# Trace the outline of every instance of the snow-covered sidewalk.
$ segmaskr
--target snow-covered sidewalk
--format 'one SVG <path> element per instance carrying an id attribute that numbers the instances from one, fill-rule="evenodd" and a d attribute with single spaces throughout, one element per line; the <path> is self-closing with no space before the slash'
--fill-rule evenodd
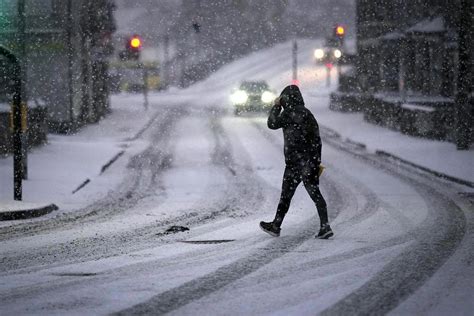
<path id="1" fill-rule="evenodd" d="M 33 149 L 28 158 L 29 170 L 29 179 L 23 182 L 23 201 L 39 205 L 54 203 L 63 211 L 73 210 L 83 207 L 107 193 L 123 180 L 126 163 L 130 157 L 146 148 L 147 143 L 143 140 L 135 137 L 159 111 L 159 105 L 198 99 L 207 107 L 224 107 L 232 113 L 228 100 L 229 93 L 241 80 L 266 79 L 275 90 L 282 90 L 291 80 L 291 43 L 283 43 L 269 49 L 263 50 L 229 64 L 207 79 L 184 90 L 173 89 L 166 92 L 150 94 L 150 110 L 144 111 L 142 95 L 116 95 L 112 97 L 112 113 L 97 124 L 86 127 L 74 135 L 67 136 L 49 135 L 48 145 Z M 370 152 L 380 151 L 388 153 L 407 161 L 445 175 L 474 183 L 474 147 L 466 151 L 457 151 L 455 144 L 412 137 L 384 128 L 372 125 L 364 121 L 361 113 L 350 114 L 334 112 L 328 109 L 329 93 L 336 88 L 333 84 L 329 89 L 325 85 L 324 70 L 315 66 L 312 59 L 313 49 L 318 46 L 318 41 L 301 40 L 299 44 L 299 75 L 300 85 L 308 107 L 312 110 L 321 125 L 337 132 L 345 139 L 364 144 Z M 0 158 L 0 212 L 6 209 L 13 199 L 13 166 L 12 157 Z M 114 164 L 104 173 L 104 166 L 109 166 L 112 160 Z M 86 185 L 78 191 L 82 184 Z"/>
<path id="2" fill-rule="evenodd" d="M 0 160 L 0 213 L 23 210 L 32 212 L 47 205 L 56 204 L 61 211 L 69 211 L 83 207 L 101 197 L 123 180 L 126 163 L 129 157 L 144 149 L 146 144 L 142 139 L 134 139 L 154 116 L 155 112 L 154 107 L 145 112 L 143 105 L 143 95 L 116 95 L 112 97 L 112 113 L 98 123 L 86 127 L 73 135 L 48 135 L 48 143 L 31 151 L 28 156 L 28 180 L 23 180 L 23 202 L 13 202 L 13 162 L 11 156 Z M 113 172 L 106 171 L 113 166 Z"/>
<path id="3" fill-rule="evenodd" d="M 431 173 L 435 173 L 442 177 L 454 180 L 459 180 L 460 183 L 464 182 L 474 190 L 474 148 L 467 150 L 457 150 L 455 144 L 448 142 L 432 140 L 414 137 L 402 134 L 396 131 L 374 125 L 364 121 L 362 113 L 338 113 L 328 109 L 329 98 L 325 96 L 321 97 L 317 96 L 313 96 L 309 93 L 306 99 L 309 107 L 313 112 L 322 126 L 330 128 L 339 134 L 342 138 L 359 144 L 363 144 L 369 152 L 383 154 L 397 158 L 405 162 L 412 164 L 429 171 Z"/>

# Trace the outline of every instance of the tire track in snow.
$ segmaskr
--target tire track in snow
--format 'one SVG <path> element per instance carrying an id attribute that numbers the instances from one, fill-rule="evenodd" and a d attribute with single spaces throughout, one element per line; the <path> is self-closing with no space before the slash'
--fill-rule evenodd
<path id="1" fill-rule="evenodd" d="M 265 201 L 263 190 L 266 186 L 265 182 L 254 175 L 250 167 L 235 163 L 233 158 L 229 140 L 222 127 L 219 120 L 214 117 L 208 125 L 211 129 L 216 144 L 211 155 L 214 159 L 213 163 L 225 169 L 228 188 L 219 196 L 209 193 L 212 198 L 211 202 L 206 198 L 205 203 L 188 210 L 178 210 L 179 215 L 157 221 L 152 224 L 132 229 L 127 231 L 111 232 L 106 235 L 97 235 L 93 237 L 78 238 L 70 242 L 63 242 L 55 243 L 54 247 L 46 246 L 33 249 L 26 253 L 5 253 L 0 268 L 0 272 L 9 272 L 16 269 L 23 269 L 29 267 L 32 272 L 31 265 L 38 265 L 38 269 L 43 269 L 43 265 L 58 266 L 75 262 L 82 262 L 110 256 L 122 254 L 126 251 L 134 251 L 153 246 L 158 242 L 166 243 L 176 241 L 177 236 L 167 235 L 156 236 L 157 231 L 164 231 L 168 225 L 192 226 L 201 225 L 225 216 L 236 217 L 248 216 L 259 210 L 259 206 Z M 159 141 L 131 159 L 129 165 L 135 178 L 144 184 L 134 184 L 134 192 L 128 191 L 124 194 L 123 190 L 112 194 L 103 202 L 94 206 L 97 212 L 108 208 L 116 216 L 120 210 L 129 211 L 142 199 L 155 193 L 157 187 L 161 186 L 157 181 L 157 176 L 163 172 L 168 166 L 172 156 L 171 151 L 163 141 Z M 152 135 L 152 139 L 159 139 L 164 130 L 170 130 L 176 124 L 176 120 L 169 119 L 166 126 L 157 126 Z M 56 228 L 67 229 L 63 226 L 58 227 L 54 225 L 45 227 L 41 232 L 46 232 Z M 111 216 L 102 216 L 101 221 L 109 220 Z M 98 217 L 88 219 L 87 223 L 93 223 Z M 183 119 L 181 111 L 176 117 Z M 83 224 L 79 222 L 70 224 Z M 166 167 L 161 166 L 162 162 Z"/>
<path id="2" fill-rule="evenodd" d="M 423 285 L 454 252 L 462 240 L 466 230 L 466 221 L 462 210 L 444 193 L 434 189 L 428 179 L 429 185 L 420 180 L 415 179 L 407 167 L 401 175 L 400 170 L 394 169 L 388 160 L 384 160 L 377 156 L 368 155 L 363 148 L 344 143 L 322 127 L 322 135 L 328 144 L 335 149 L 349 154 L 365 163 L 381 168 L 385 172 L 407 183 L 416 190 L 427 204 L 431 214 L 434 218 L 431 223 L 425 223 L 420 227 L 410 231 L 407 235 L 390 239 L 381 243 L 309 262 L 311 267 L 347 259 L 368 254 L 372 252 L 407 243 L 414 240 L 398 257 L 387 265 L 360 289 L 351 294 L 323 312 L 324 315 L 356 314 L 360 315 L 385 313 L 390 311 L 418 288 Z M 339 223 L 336 227 L 347 223 L 362 222 L 377 212 L 378 208 L 383 204 L 386 209 L 391 207 L 380 201 L 375 193 L 359 182 L 356 187 L 367 199 L 366 205 L 359 210 L 368 211 L 361 214 L 355 214 L 349 219 Z M 275 143 L 274 138 L 256 122 L 254 123 L 264 134 L 269 140 Z M 355 180 L 348 177 L 351 181 Z"/>
<path id="3" fill-rule="evenodd" d="M 323 312 L 322 315 L 338 315 L 342 314 L 365 315 L 383 314 L 389 312 L 425 283 L 455 251 L 465 234 L 466 224 L 463 212 L 455 203 L 438 191 L 434 190 L 425 184 L 403 176 L 403 179 L 413 185 L 415 190 L 420 193 L 428 204 L 430 212 L 434 222 L 420 227 L 417 232 L 412 232 L 416 242 L 405 250 L 396 258 L 382 269 L 379 273 L 357 290 Z"/>
<path id="4" fill-rule="evenodd" d="M 296 235 L 286 236 L 283 238 L 276 238 L 271 241 L 268 246 L 257 251 L 228 265 L 221 267 L 214 272 L 185 283 L 179 286 L 155 296 L 145 302 L 141 303 L 119 312 L 113 315 L 150 315 L 163 314 L 174 310 L 187 304 L 211 294 L 228 285 L 244 277 L 275 260 L 293 251 L 304 242 L 310 239 L 314 238 L 314 230 L 313 218 L 305 223 Z M 339 211 L 349 205 L 344 203 L 344 199 L 340 198 L 341 194 L 338 195 L 338 188 L 334 187 L 334 194 L 331 196 L 338 198 L 332 204 L 337 206 L 336 211 L 332 213 L 333 218 L 337 217 Z"/>
<path id="5" fill-rule="evenodd" d="M 337 175 L 333 173 L 326 172 L 322 180 L 325 190 L 329 200 L 336 201 L 336 204 L 328 204 L 329 217 L 331 221 L 333 221 L 332 214 L 334 209 L 339 210 L 338 213 L 342 210 L 350 209 L 351 211 L 354 209 L 353 205 L 354 197 L 353 190 L 348 189 L 343 183 L 351 182 L 351 188 L 356 189 L 361 193 L 358 193 L 366 197 L 365 203 L 361 206 L 357 208 L 357 212 L 350 212 L 354 214 L 349 219 L 337 224 L 339 226 L 344 223 L 350 222 L 352 225 L 363 221 L 377 212 L 380 205 L 380 201 L 377 197 L 375 193 L 362 183 L 343 174 Z M 275 136 L 259 122 L 253 121 L 253 124 L 264 137 L 277 148 L 282 149 L 283 145 L 282 141 L 277 140 Z M 331 163 L 325 163 L 327 167 L 332 170 L 338 170 Z"/>
<path id="6" fill-rule="evenodd" d="M 156 179 L 168 166 L 171 158 L 169 151 L 169 133 L 163 133 L 164 130 L 170 130 L 178 118 L 183 115 L 181 110 L 174 108 L 166 111 L 162 119 L 151 129 L 151 136 L 155 141 L 143 152 L 132 157 L 128 165 L 129 175 L 116 191 L 109 193 L 105 198 L 82 210 L 50 220 L 46 220 L 30 224 L 26 223 L 19 227 L 12 227 L 10 234 L 5 235 L 3 241 L 35 235 L 52 233 L 56 230 L 64 231 L 100 222 L 106 222 L 115 217 L 129 211 L 143 199 L 156 194 Z M 73 262 L 80 262 L 120 254 L 126 246 L 133 246 L 145 235 L 150 233 L 150 226 L 145 229 L 141 228 L 124 232 L 110 232 L 110 234 L 79 238 L 65 242 L 59 242 L 31 249 L 24 253 L 15 252 L 3 254 L 0 267 L 0 273 L 9 272 L 16 269 L 22 269 L 33 266 L 38 266 L 38 269 L 42 269 L 44 265 L 57 266 Z M 163 220 L 160 225 L 169 225 L 169 220 Z M 153 227 L 159 226 L 161 223 L 154 223 Z"/>
<path id="7" fill-rule="evenodd" d="M 261 249 L 261 252 L 253 255 L 248 258 L 241 259 L 230 265 L 220 268 L 216 272 L 194 280 L 158 295 L 146 302 L 125 310 L 117 314 L 143 314 L 164 313 L 172 311 L 191 302 L 202 298 L 217 291 L 221 288 L 230 284 L 257 270 L 260 267 L 292 251 L 302 243 L 309 238 L 304 236 L 313 230 L 308 227 L 303 233 L 292 237 L 283 243 L 273 243 L 268 247 Z M 391 239 L 377 244 L 317 260 L 310 263 L 314 263 L 316 267 L 337 262 L 341 260 L 349 260 L 395 246 L 402 245 L 412 240 L 411 236 L 404 236 Z M 376 195 L 372 192 L 361 210 L 366 210 L 370 214 L 375 213 L 379 205 Z M 340 204 L 343 205 L 344 199 L 340 199 Z M 308 266 L 306 268 L 310 269 L 312 267 Z"/>
<path id="8" fill-rule="evenodd" d="M 215 148 L 213 156 L 213 160 L 214 164 L 222 166 L 228 170 L 228 181 L 233 183 L 232 191 L 229 192 L 228 205 L 234 207 L 234 212 L 237 216 L 242 217 L 255 214 L 264 203 L 266 199 L 264 191 L 272 190 L 259 176 L 255 174 L 248 162 L 237 164 L 233 155 L 231 142 L 222 125 L 222 116 L 211 120 L 210 124 L 215 140 Z"/>
<path id="9" fill-rule="evenodd" d="M 133 170 L 129 174 L 116 190 L 108 194 L 102 199 L 82 209 L 70 213 L 62 214 L 57 217 L 35 221 L 31 221 L 12 226 L 6 227 L 0 229 L 0 241 L 10 240 L 14 238 L 31 236 L 56 230 L 71 228 L 78 225 L 90 223 L 99 220 L 105 220 L 127 210 L 137 204 L 139 200 L 149 193 L 149 189 L 154 183 L 150 182 L 144 183 L 149 174 L 156 176 L 156 174 L 161 172 L 167 165 L 170 158 L 168 154 L 160 150 L 156 153 L 156 146 L 154 151 L 150 148 L 146 149 L 145 152 L 132 157 L 129 168 Z M 147 125 L 152 128 L 153 138 L 157 140 L 160 144 L 166 144 L 168 135 L 162 133 L 163 130 L 168 129 L 175 123 L 176 119 L 182 115 L 182 109 L 174 107 L 162 109 L 163 115 L 155 117 L 158 121 L 154 124 Z M 134 168 L 138 165 L 145 166 L 147 160 L 148 167 L 154 167 L 146 172 L 139 168 Z M 150 161 L 156 161 L 155 166 L 150 166 Z"/>
<path id="10" fill-rule="evenodd" d="M 154 315 L 167 313 L 198 299 L 202 298 L 247 275 L 257 270 L 261 267 L 290 252 L 308 239 L 313 237 L 313 229 L 312 225 L 306 224 L 304 228 L 297 235 L 289 236 L 286 238 L 278 238 L 271 242 L 271 246 L 272 250 L 266 250 L 255 252 L 251 255 L 238 260 L 231 264 L 221 267 L 214 272 L 185 283 L 182 285 L 157 295 L 147 301 L 116 313 L 113 315 Z M 283 249 L 280 251 L 274 251 L 274 249 Z"/>
<path id="11" fill-rule="evenodd" d="M 430 215 L 424 223 L 414 231 L 408 232 L 415 241 L 398 256 L 361 287 L 322 312 L 322 315 L 339 315 L 343 314 L 360 315 L 378 315 L 387 313 L 396 307 L 426 282 L 456 250 L 466 232 L 466 219 L 462 210 L 444 191 L 435 188 L 436 181 L 432 182 L 428 179 L 420 177 L 407 166 L 395 167 L 388 160 L 369 154 L 365 151 L 355 150 L 332 135 L 326 132 L 326 142 L 336 149 L 349 154 L 364 162 L 385 172 L 411 186 L 424 200 L 427 204 Z"/>
<path id="12" fill-rule="evenodd" d="M 221 208 L 215 205 L 206 205 L 200 210 L 195 211 L 190 215 L 186 214 L 175 218 L 175 221 L 183 225 L 205 224 L 222 216 L 235 215 L 237 211 L 247 216 L 258 211 L 259 205 L 265 201 L 263 189 L 270 190 L 265 182 L 255 175 L 249 165 L 236 164 L 232 154 L 231 143 L 222 126 L 219 118 L 213 118 L 209 124 L 215 139 L 215 145 L 212 153 L 213 163 L 226 169 L 229 186 L 225 194 L 215 200 L 220 200 L 220 204 L 232 205 L 232 207 Z M 41 264 L 47 264 L 49 268 L 56 267 L 71 263 L 63 260 L 77 258 L 74 262 L 91 260 L 101 257 L 122 254 L 126 251 L 129 244 L 139 243 L 141 239 L 154 232 L 160 227 L 160 223 L 119 234 L 111 234 L 103 238 L 97 237 L 84 243 L 86 247 L 78 246 L 67 250 L 67 259 L 60 256 L 53 256 L 48 252 L 40 251 L 50 251 L 50 247 L 46 247 L 33 254 L 31 259 L 26 261 L 33 261 L 37 257 L 47 257 Z M 62 286 L 67 287 L 80 284 L 87 284 L 88 280 L 76 280 L 60 280 L 31 288 L 14 290 L 7 296 L 12 300 L 27 296 L 34 296 L 40 293 L 56 290 Z M 129 163 L 139 170 L 144 169 L 143 164 L 150 164 L 145 157 L 150 158 L 150 154 L 144 155 Z M 175 236 L 163 236 L 163 238 L 149 240 L 155 247 L 157 241 L 161 240 L 166 242 L 177 241 Z M 5 258 L 3 263 L 25 261 L 25 258 Z M 69 245 L 55 245 L 54 251 L 58 253 L 66 252 L 59 250 L 64 246 L 69 247 Z M 46 267 L 40 267 L 36 269 L 29 269 L 28 272 L 38 271 Z M 115 249 L 115 245 L 120 245 L 120 249 Z M 120 239 L 120 244 L 113 242 Z M 84 252 L 88 252 L 88 256 L 84 256 Z M 140 246 L 133 250 L 140 250 Z M 189 253 L 181 257 L 188 257 Z M 170 224 L 169 219 L 165 223 Z M 202 251 L 196 251 L 198 255 Z M 152 151 L 146 149 L 147 153 Z"/>

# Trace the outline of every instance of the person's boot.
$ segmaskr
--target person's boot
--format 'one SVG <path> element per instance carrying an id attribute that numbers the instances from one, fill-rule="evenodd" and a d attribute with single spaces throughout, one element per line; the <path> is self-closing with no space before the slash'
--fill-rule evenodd
<path id="1" fill-rule="evenodd" d="M 265 232 L 271 235 L 271 236 L 278 237 L 280 236 L 280 227 L 276 226 L 273 222 L 267 222 L 261 221 L 260 224 L 260 228 Z"/>
<path id="2" fill-rule="evenodd" d="M 329 224 L 327 223 L 322 225 L 321 226 L 319 233 L 315 236 L 315 238 L 320 239 L 327 239 L 333 236 L 334 236 L 334 234 Z"/>

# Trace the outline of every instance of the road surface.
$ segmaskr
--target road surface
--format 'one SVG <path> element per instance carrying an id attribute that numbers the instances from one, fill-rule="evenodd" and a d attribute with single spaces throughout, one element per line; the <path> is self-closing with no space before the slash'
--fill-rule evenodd
<path id="1" fill-rule="evenodd" d="M 107 314 L 140 315 L 169 313 L 175 315 L 321 314 L 325 315 L 386 314 L 467 314 L 473 310 L 473 222 L 472 202 L 458 194 L 462 188 L 386 158 L 369 153 L 359 146 L 342 140 L 328 128 L 322 126 L 324 172 L 320 187 L 328 203 L 329 214 L 335 237 L 329 240 L 314 239 L 319 227 L 316 210 L 302 186 L 298 190 L 283 226 L 280 238 L 272 238 L 259 230 L 259 220 L 272 220 L 278 199 L 284 165 L 282 132 L 268 130 L 265 116 L 253 115 L 237 117 L 217 107 L 200 107 L 198 102 L 163 106 L 139 138 L 150 142 L 149 147 L 128 161 L 125 180 L 105 197 L 83 209 L 57 217 L 27 222 L 0 229 L 0 315 Z M 188 227 L 188 231 L 168 232 L 171 226 Z M 113 166 L 106 172 L 114 172 Z"/>

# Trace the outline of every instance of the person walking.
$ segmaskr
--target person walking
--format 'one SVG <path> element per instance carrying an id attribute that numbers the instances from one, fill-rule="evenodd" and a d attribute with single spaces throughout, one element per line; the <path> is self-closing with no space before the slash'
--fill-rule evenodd
<path id="1" fill-rule="evenodd" d="M 260 226 L 263 231 L 273 236 L 279 237 L 283 220 L 290 206 L 291 200 L 299 184 L 303 182 L 308 193 L 316 206 L 320 220 L 320 231 L 315 237 L 321 239 L 327 239 L 334 235 L 328 221 L 327 204 L 319 189 L 319 170 L 321 162 L 321 150 L 322 146 L 320 137 L 318 124 L 312 113 L 305 106 L 303 98 L 299 88 L 295 84 L 285 87 L 280 96 L 276 98 L 267 122 L 269 128 L 274 130 L 282 128 L 284 136 L 284 153 L 286 166 L 284 171 L 281 195 L 274 220 L 270 222 L 260 222 Z"/>

